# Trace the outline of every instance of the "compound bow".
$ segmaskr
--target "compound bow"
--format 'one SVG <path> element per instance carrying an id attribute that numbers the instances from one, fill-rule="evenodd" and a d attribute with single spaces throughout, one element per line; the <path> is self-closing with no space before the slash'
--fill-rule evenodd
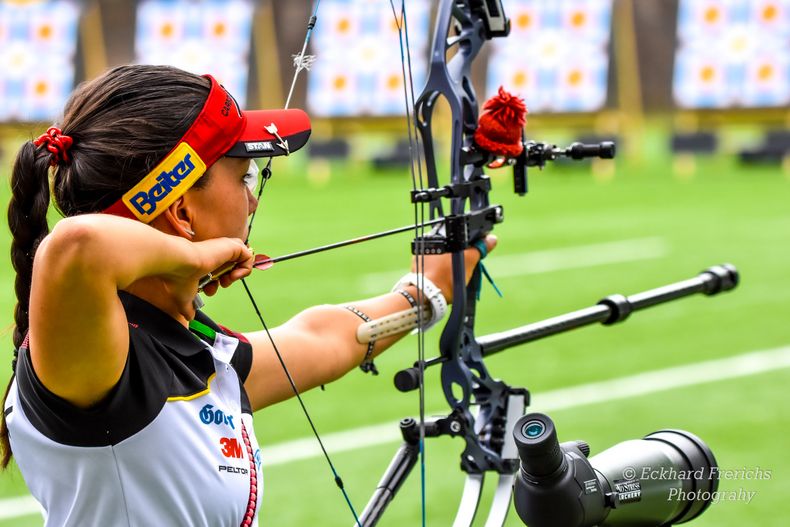
<path id="1" fill-rule="evenodd" d="M 411 195 L 415 207 L 428 203 L 431 219 L 444 218 L 443 226 L 426 235 L 419 227 L 411 249 L 420 262 L 421 255 L 451 253 L 454 302 L 440 339 L 440 356 L 427 362 L 422 354 L 414 367 L 399 372 L 394 381 L 400 391 L 422 389 L 424 368 L 440 363 L 442 389 L 451 411 L 446 417 L 425 422 L 421 404 L 419 424 L 407 419 L 401 424 L 405 442 L 361 517 L 362 525 L 374 525 L 415 460 L 425 437 L 446 435 L 463 437 L 465 444 L 461 457 L 461 469 L 468 474 L 454 526 L 469 526 L 475 519 L 486 472 L 498 473 L 497 489 L 486 522 L 486 526 L 503 525 L 508 510 L 518 458 L 511 434 L 513 423 L 522 415 L 530 400 L 527 389 L 511 387 L 490 375 L 483 359 L 483 352 L 474 332 L 476 305 L 480 294 L 482 266 L 478 264 L 467 285 L 464 250 L 481 240 L 503 219 L 503 208 L 489 202 L 490 181 L 482 169 L 496 157 L 475 144 L 474 135 L 478 125 L 478 104 L 471 77 L 472 63 L 488 40 L 509 35 L 510 25 L 501 1 L 467 0 L 442 0 L 438 6 L 426 85 L 414 106 L 415 125 L 420 135 L 428 188 L 414 188 Z M 432 130 L 434 112 L 441 97 L 450 108 L 450 181 L 443 185 L 439 179 Z M 513 161 L 514 190 L 523 196 L 527 190 L 526 168 L 530 165 L 540 165 L 564 152 L 525 142 L 523 153 Z M 416 224 L 425 225 L 424 213 L 418 212 Z M 443 198 L 449 199 L 449 214 L 445 214 Z M 591 148 L 587 156 L 601 153 Z"/>

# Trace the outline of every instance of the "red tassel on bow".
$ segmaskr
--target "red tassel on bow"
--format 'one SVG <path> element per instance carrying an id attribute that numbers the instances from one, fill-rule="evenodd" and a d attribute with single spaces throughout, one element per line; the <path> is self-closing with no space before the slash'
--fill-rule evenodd
<path id="1" fill-rule="evenodd" d="M 496 155 L 511 158 L 517 157 L 523 150 L 522 136 L 521 132 L 526 123 L 527 108 L 524 102 L 520 97 L 512 95 L 500 87 L 497 95 L 489 99 L 484 105 L 484 110 L 479 119 L 478 127 L 474 135 L 475 142 L 484 150 Z"/>

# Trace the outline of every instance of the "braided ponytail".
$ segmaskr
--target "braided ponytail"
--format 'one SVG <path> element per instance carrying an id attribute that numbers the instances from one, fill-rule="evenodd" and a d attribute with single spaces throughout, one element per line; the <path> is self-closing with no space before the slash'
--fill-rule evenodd
<path id="1" fill-rule="evenodd" d="M 156 166 L 183 135 L 200 112 L 209 91 L 209 83 L 205 78 L 167 66 L 128 65 L 113 68 L 94 80 L 83 83 L 73 93 L 65 107 L 61 130 L 54 127 L 34 142 L 25 143 L 17 156 L 11 177 L 12 197 L 8 209 L 8 222 L 12 234 L 11 259 L 17 274 L 15 285 L 16 298 L 13 365 L 29 328 L 29 306 L 33 263 L 36 250 L 49 231 L 46 217 L 50 199 L 49 169 L 55 166 L 52 183 L 54 207 L 64 216 L 100 212 L 112 204 Z M 12 456 L 5 416 L 0 416 L 0 469 L 7 466 Z M 203 177 L 194 187 L 205 184 L 207 178 Z M 3 400 L 8 396 L 13 376 Z"/>
<path id="2" fill-rule="evenodd" d="M 50 198 L 48 173 L 50 165 L 51 153 L 45 148 L 37 147 L 31 142 L 26 142 L 20 150 L 15 161 L 11 178 L 12 195 L 8 208 L 8 222 L 13 238 L 11 246 L 11 258 L 13 267 L 16 271 L 15 290 L 17 301 L 14 313 L 15 327 L 13 335 L 14 353 L 12 367 L 15 371 L 18 351 L 24 340 L 29 327 L 29 303 L 34 256 L 39 244 L 48 233 L 47 214 Z M 6 468 L 12 456 L 4 414 L 0 420 L 0 468 Z M 4 402 L 14 377 L 12 376 L 5 393 Z"/>

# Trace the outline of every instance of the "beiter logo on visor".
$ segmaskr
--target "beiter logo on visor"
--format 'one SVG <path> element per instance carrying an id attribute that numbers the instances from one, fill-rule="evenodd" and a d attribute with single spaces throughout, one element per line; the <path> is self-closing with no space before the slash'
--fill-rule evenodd
<path id="1" fill-rule="evenodd" d="M 167 207 L 193 185 L 195 181 L 205 173 L 206 165 L 194 150 L 185 142 L 181 142 L 154 170 L 139 183 L 123 196 L 122 200 L 138 219 L 147 223 L 163 209 Z"/>
<path id="2" fill-rule="evenodd" d="M 269 157 L 288 154 L 302 147 L 308 140 L 311 130 L 309 118 L 301 109 L 241 111 L 232 96 L 211 75 L 204 75 L 211 81 L 211 87 L 205 103 L 200 113 L 182 138 L 156 167 L 112 205 L 102 212 L 134 219 L 148 223 L 189 190 L 200 177 L 217 161 L 223 156 L 248 158 Z M 280 132 L 271 133 L 272 129 Z"/>

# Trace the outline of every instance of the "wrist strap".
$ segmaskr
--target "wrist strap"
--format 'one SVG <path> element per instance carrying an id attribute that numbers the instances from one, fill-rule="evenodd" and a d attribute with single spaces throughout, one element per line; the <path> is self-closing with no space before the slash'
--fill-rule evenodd
<path id="1" fill-rule="evenodd" d="M 431 316 L 429 320 L 422 319 L 422 330 L 424 331 L 432 327 L 443 318 L 447 311 L 447 302 L 441 290 L 430 280 L 423 275 L 418 275 L 415 273 L 408 273 L 399 280 L 392 289 L 393 292 L 400 290 L 405 286 L 414 286 L 422 291 L 422 296 L 427 300 L 431 307 Z"/>
<path id="2" fill-rule="evenodd" d="M 412 309 L 417 307 L 417 301 L 409 292 L 404 289 L 399 289 L 395 291 L 393 291 L 404 296 L 409 303 Z"/>

